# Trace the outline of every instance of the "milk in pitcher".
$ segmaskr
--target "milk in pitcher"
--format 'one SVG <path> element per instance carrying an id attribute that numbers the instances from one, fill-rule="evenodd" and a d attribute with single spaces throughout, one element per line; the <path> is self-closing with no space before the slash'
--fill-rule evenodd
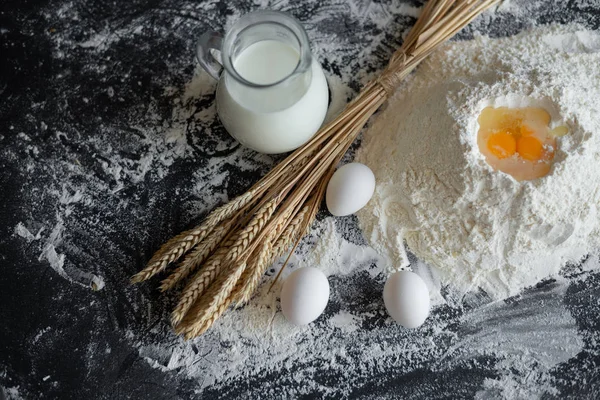
<path id="1" fill-rule="evenodd" d="M 220 47 L 224 69 L 220 75 L 216 98 L 218 115 L 227 131 L 242 144 L 257 151 L 270 154 L 287 152 L 302 146 L 317 132 L 324 120 L 328 104 L 328 86 L 321 67 L 311 54 L 306 34 L 298 22 L 285 14 L 271 11 L 259 11 L 243 17 L 222 40 L 215 36 L 203 37 L 199 46 L 198 59 L 206 70 L 214 76 L 219 72 L 219 66 L 208 59 L 207 49 Z"/>

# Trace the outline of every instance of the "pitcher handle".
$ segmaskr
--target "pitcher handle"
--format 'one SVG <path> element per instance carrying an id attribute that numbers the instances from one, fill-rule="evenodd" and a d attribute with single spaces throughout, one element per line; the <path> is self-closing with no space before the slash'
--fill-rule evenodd
<path id="1" fill-rule="evenodd" d="M 196 50 L 196 58 L 198 62 L 207 73 L 212 76 L 215 80 L 219 80 L 221 72 L 223 68 L 221 61 L 216 58 L 210 50 L 218 51 L 220 57 L 223 39 L 223 35 L 216 32 L 205 32 L 200 37 L 197 43 Z"/>

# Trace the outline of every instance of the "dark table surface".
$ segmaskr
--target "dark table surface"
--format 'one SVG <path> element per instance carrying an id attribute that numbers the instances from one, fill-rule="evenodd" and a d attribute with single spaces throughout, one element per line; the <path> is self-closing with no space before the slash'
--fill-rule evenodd
<path id="1" fill-rule="evenodd" d="M 341 0 L 273 1 L 208 1 L 166 0 L 107 2 L 94 0 L 20 1 L 4 0 L 0 7 L 0 383 L 7 396 L 16 398 L 107 399 L 136 398 L 245 398 L 318 397 L 335 392 L 337 384 L 345 389 L 332 397 L 473 398 L 485 379 L 496 379 L 498 359 L 476 353 L 445 361 L 419 360 L 418 365 L 385 363 L 350 383 L 325 364 L 316 364 L 314 378 L 330 389 L 301 390 L 305 384 L 293 379 L 295 370 L 282 370 L 277 375 L 249 372 L 239 378 L 198 389 L 198 381 L 178 371 L 155 368 L 141 356 L 134 343 L 168 338 L 168 311 L 173 299 L 159 294 L 155 283 L 131 287 L 127 278 L 140 269 L 165 239 L 200 220 L 209 209 L 244 191 L 273 165 L 277 157 L 260 155 L 242 148 L 226 134 L 214 114 L 212 86 L 187 94 L 194 73 L 193 50 L 195 40 L 204 29 L 220 30 L 244 13 L 257 8 L 271 8 L 290 12 L 306 25 L 316 54 L 329 78 L 347 83 L 349 93 L 355 92 L 366 79 L 381 68 L 414 19 L 410 12 L 419 2 Z M 551 279 L 496 307 L 532 313 L 555 307 L 570 315 L 582 347 L 578 354 L 545 372 L 547 380 L 527 382 L 544 398 L 600 398 L 600 273 L 571 265 L 559 280 Z M 467 39 L 476 31 L 493 36 L 507 36 L 539 24 L 577 22 L 590 29 L 600 28 L 599 1 L 540 1 L 514 0 L 508 9 L 479 19 L 459 36 Z M 448 320 L 448 330 L 466 338 L 485 324 L 495 324 L 500 330 L 520 313 L 506 311 L 506 321 L 468 322 L 469 306 L 439 306 L 431 318 Z M 350 276 L 336 281 L 338 288 L 361 284 L 368 296 L 356 305 L 380 302 L 382 279 L 364 283 L 364 276 Z M 383 315 L 361 327 L 376 340 Z M 106 285 L 98 291 L 90 290 L 90 282 L 98 277 Z M 449 351 L 452 341 L 435 343 L 444 351 Z M 548 336 L 562 328 L 549 323 Z M 500 397 L 502 392 L 487 391 L 484 397 Z M 347 362 L 361 363 L 361 354 L 357 354 Z M 356 221 L 349 219 L 349 229 L 355 229 Z"/>

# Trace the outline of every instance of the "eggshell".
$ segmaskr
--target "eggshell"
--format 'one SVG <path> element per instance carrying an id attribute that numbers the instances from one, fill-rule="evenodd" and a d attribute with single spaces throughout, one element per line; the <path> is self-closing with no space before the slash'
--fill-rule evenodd
<path id="1" fill-rule="evenodd" d="M 287 320 L 296 325 L 305 325 L 317 319 L 323 312 L 328 302 L 330 290 L 328 281 L 325 275 L 319 269 L 308 267 L 295 270 L 286 280 L 283 285 L 280 298 L 282 311 Z"/>
<path id="2" fill-rule="evenodd" d="M 349 163 L 339 168 L 333 175 L 328 184 L 326 194 L 326 202 L 329 212 L 335 216 L 344 216 L 352 214 L 358 211 L 366 205 L 373 195 L 375 188 L 375 177 L 370 168 L 363 164 L 359 163 Z"/>
<path id="3" fill-rule="evenodd" d="M 422 325 L 428 316 L 430 309 L 430 301 L 428 288 L 425 283 L 417 274 L 407 271 L 400 271 L 391 275 L 386 282 L 384 287 L 383 294 L 385 306 L 390 316 L 399 324 L 407 328 L 416 328 Z"/>

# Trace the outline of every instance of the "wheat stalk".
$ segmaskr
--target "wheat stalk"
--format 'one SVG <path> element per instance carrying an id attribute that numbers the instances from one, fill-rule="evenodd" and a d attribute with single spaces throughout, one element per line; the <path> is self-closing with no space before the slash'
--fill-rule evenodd
<path id="1" fill-rule="evenodd" d="M 308 207 L 304 206 L 302 210 L 291 220 L 287 219 L 292 210 L 288 210 L 282 217 L 270 238 L 266 241 L 257 257 L 255 257 L 244 272 L 240 279 L 239 286 L 233 298 L 233 302 L 240 306 L 248 301 L 258 285 L 267 268 L 272 264 L 274 260 L 282 255 L 292 244 L 293 238 L 297 237 L 299 223 L 306 213 Z"/>
<path id="2" fill-rule="evenodd" d="M 208 260 L 202 268 L 190 281 L 184 289 L 176 306 L 171 315 L 171 322 L 173 326 L 177 326 L 185 316 L 197 299 L 201 296 L 220 273 L 223 267 L 223 262 L 228 250 L 228 246 L 223 246 Z"/>
<path id="3" fill-rule="evenodd" d="M 266 268 L 278 257 L 291 247 L 288 259 L 313 221 L 322 201 L 327 183 L 336 166 L 371 116 L 392 94 L 413 69 L 441 44 L 450 38 L 484 10 L 499 0 L 430 0 L 423 8 L 421 14 L 399 50 L 392 56 L 388 65 L 379 77 L 365 86 L 359 94 L 338 117 L 320 129 L 310 141 L 287 157 L 255 184 L 248 192 L 216 210 L 199 226 L 177 236 L 162 246 L 152 258 L 145 269 L 132 277 L 132 282 L 140 282 L 157 274 L 189 252 L 180 265 L 162 284 L 162 290 L 171 288 L 200 268 L 188 282 L 172 315 L 172 321 L 176 332 L 189 339 L 201 334 L 234 302 L 241 304 L 248 300 L 258 284 Z M 272 283 L 277 281 L 283 266 Z"/>
<path id="4" fill-rule="evenodd" d="M 212 287 L 217 288 L 212 294 L 207 294 L 206 298 L 211 300 L 209 302 L 201 303 L 187 314 L 189 319 L 182 321 L 179 327 L 176 327 L 176 332 L 183 335 L 186 340 L 200 335 L 208 329 L 225 311 L 229 306 L 235 303 L 243 304 L 251 295 L 256 287 L 250 288 L 248 286 L 256 285 L 258 281 L 274 257 L 272 250 L 272 238 L 265 242 L 263 247 L 252 260 L 251 264 L 242 266 L 242 268 L 235 269 L 232 274 L 227 276 L 228 281 L 220 285 L 216 284 Z M 253 278 L 259 277 L 256 281 Z"/>
<path id="5" fill-rule="evenodd" d="M 282 234 L 274 244 L 273 248 L 273 252 L 279 256 L 283 254 L 295 241 L 298 237 L 300 232 L 301 225 L 307 214 L 310 206 L 306 205 L 296 215 L 289 223 L 285 228 Z"/>
<path id="6" fill-rule="evenodd" d="M 247 205 L 253 200 L 254 196 L 252 189 L 228 203 L 216 209 L 199 225 L 174 237 L 165 243 L 153 256 L 146 267 L 131 278 L 131 283 L 136 283 L 141 282 L 150 278 L 164 270 L 171 263 L 177 260 L 188 251 L 207 237 L 219 223 L 229 218 L 235 213 Z"/>
<path id="7" fill-rule="evenodd" d="M 247 266 L 239 277 L 235 275 L 233 279 L 237 279 L 237 284 L 232 288 L 228 285 L 221 285 L 221 290 L 216 292 L 212 302 L 208 307 L 204 307 L 205 313 L 200 313 L 196 310 L 191 310 L 188 315 L 194 316 L 192 322 L 182 323 L 182 330 L 176 332 L 184 335 L 186 341 L 202 334 L 225 312 L 230 305 L 235 303 L 242 304 L 249 300 L 265 270 L 272 262 L 274 258 L 282 254 L 294 242 L 294 238 L 301 238 L 302 228 L 315 217 L 309 213 L 309 208 L 305 207 L 290 223 L 275 244 L 271 247 L 272 237 L 266 242 L 258 255 L 253 260 L 254 265 Z"/>
<path id="8" fill-rule="evenodd" d="M 246 227 L 242 229 L 236 237 L 236 240 L 233 245 L 229 248 L 227 258 L 228 261 L 233 262 L 237 261 L 251 246 L 255 237 L 262 229 L 269 220 L 275 211 L 276 207 L 279 202 L 279 197 L 276 197 L 265 204 L 260 208 L 253 219 L 248 223 Z"/>
<path id="9" fill-rule="evenodd" d="M 172 272 L 169 276 L 162 281 L 160 287 L 161 291 L 165 291 L 170 290 L 196 270 L 214 251 L 219 244 L 229 231 L 233 222 L 231 220 L 229 224 L 215 228 L 213 234 L 200 244 L 195 247 L 184 259 L 180 264 L 176 270 Z"/>
<path id="10" fill-rule="evenodd" d="M 184 318 L 192 306 L 227 265 L 238 262 L 238 260 L 246 250 L 252 240 L 256 234 L 264 225 L 273 213 L 276 199 L 273 199 L 259 209 L 246 227 L 227 241 L 223 245 L 196 275 L 184 290 L 177 305 L 172 313 L 171 320 L 173 326 L 177 326 Z M 195 256 L 191 253 L 184 261 L 184 263 Z M 188 262 L 193 263 L 193 259 Z"/>
<path id="11" fill-rule="evenodd" d="M 220 274 L 216 281 L 209 288 L 205 295 L 199 298 L 181 322 L 174 327 L 176 333 L 184 335 L 186 339 L 197 336 L 200 328 L 207 322 L 211 325 L 217 317 L 214 311 L 227 302 L 225 309 L 231 302 L 231 298 L 230 293 L 234 288 L 246 266 L 245 262 L 231 268 L 228 274 Z"/>
<path id="12" fill-rule="evenodd" d="M 253 258 L 242 275 L 239 281 L 239 286 L 235 289 L 232 297 L 234 302 L 239 306 L 248 301 L 254 291 L 267 268 L 269 267 L 277 256 L 273 251 L 273 243 L 268 240 L 263 246 L 258 256 Z"/>

